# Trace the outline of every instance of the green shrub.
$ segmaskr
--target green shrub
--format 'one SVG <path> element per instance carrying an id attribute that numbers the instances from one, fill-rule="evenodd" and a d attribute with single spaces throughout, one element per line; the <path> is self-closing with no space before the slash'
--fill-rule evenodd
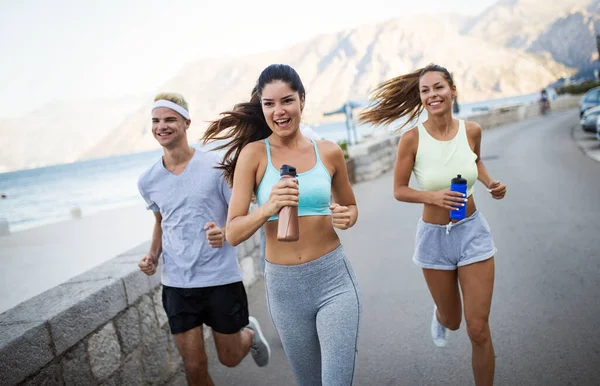
<path id="1" fill-rule="evenodd" d="M 573 85 L 565 86 L 556 90 L 558 94 L 564 94 L 566 93 L 576 95 L 585 93 L 592 88 L 600 86 L 600 81 L 587 81 L 577 85 Z"/>
<path id="2" fill-rule="evenodd" d="M 340 146 L 343 151 L 344 155 L 344 158 L 347 159 L 349 158 L 348 149 L 348 144 L 347 140 L 338 140 L 337 144 Z"/>

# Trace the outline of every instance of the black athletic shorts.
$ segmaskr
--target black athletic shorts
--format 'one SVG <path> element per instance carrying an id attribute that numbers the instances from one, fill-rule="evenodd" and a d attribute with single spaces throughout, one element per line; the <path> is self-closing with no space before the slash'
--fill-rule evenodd
<path id="1" fill-rule="evenodd" d="M 248 305 L 246 293 L 242 281 L 218 286 L 198 288 L 182 288 L 163 286 L 162 294 L 163 306 L 168 317 L 168 322 L 172 334 L 181 333 L 205 324 L 218 333 L 231 334 L 238 332 L 249 323 L 248 316 Z"/>

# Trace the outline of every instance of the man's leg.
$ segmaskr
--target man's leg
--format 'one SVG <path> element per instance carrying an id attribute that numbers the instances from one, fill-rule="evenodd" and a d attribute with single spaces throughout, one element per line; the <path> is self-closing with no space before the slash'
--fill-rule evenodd
<path id="1" fill-rule="evenodd" d="M 225 334 L 219 333 L 213 330 L 213 335 L 218 355 L 219 361 L 224 365 L 228 367 L 236 367 L 248 353 L 253 341 L 254 333 L 251 329 L 243 328 L 242 330 L 232 334 Z"/>
<path id="2" fill-rule="evenodd" d="M 200 385 L 214 386 L 208 372 L 208 362 L 205 350 L 203 330 L 205 290 L 201 288 L 194 288 L 188 289 L 171 287 L 163 285 L 162 298 L 164 308 L 169 320 L 169 326 L 179 352 L 183 359 L 188 384 L 193 386 Z"/>
<path id="3" fill-rule="evenodd" d="M 215 386 L 208 373 L 208 361 L 204 344 L 203 327 L 199 326 L 185 332 L 174 334 L 174 339 L 178 349 L 183 359 L 187 379 L 189 386 Z"/>
<path id="4" fill-rule="evenodd" d="M 240 363 L 252 348 L 253 357 L 259 367 L 267 365 L 270 355 L 270 349 L 256 320 L 248 315 L 248 306 L 246 293 L 242 281 L 229 284 L 213 287 L 208 301 L 209 305 L 206 324 L 212 328 L 216 347 L 219 359 L 222 364 L 229 367 L 233 367 Z"/>

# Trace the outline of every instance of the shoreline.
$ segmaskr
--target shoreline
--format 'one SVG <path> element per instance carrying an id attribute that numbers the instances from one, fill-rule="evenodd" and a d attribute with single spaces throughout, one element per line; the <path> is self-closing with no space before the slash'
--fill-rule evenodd
<path id="1" fill-rule="evenodd" d="M 152 234 L 154 219 L 153 215 L 141 204 L 103 211 L 77 219 L 72 219 L 24 230 L 0 237 L 0 260 L 4 264 L 0 276 L 0 314 L 22 302 L 97 266 L 132 248 L 149 240 Z"/>
<path id="2" fill-rule="evenodd" d="M 22 232 L 48 226 L 54 226 L 66 222 L 87 218 L 109 211 L 130 208 L 136 206 L 143 205 L 142 199 L 140 197 L 141 205 L 138 201 L 137 205 L 130 200 L 115 204 L 106 206 L 97 207 L 88 212 L 84 207 L 78 206 L 74 206 L 71 208 L 71 212 L 65 212 L 64 216 L 55 218 L 29 222 L 22 225 L 15 226 L 10 223 L 10 234 L 18 234 Z M 72 211 L 79 211 L 79 216 L 77 217 L 72 214 Z"/>

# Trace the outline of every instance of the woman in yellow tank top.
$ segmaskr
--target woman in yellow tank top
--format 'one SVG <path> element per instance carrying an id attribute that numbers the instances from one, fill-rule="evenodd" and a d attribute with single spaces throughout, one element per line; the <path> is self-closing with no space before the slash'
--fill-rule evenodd
<path id="1" fill-rule="evenodd" d="M 480 157 L 481 128 L 477 123 L 460 121 L 452 118 L 452 106 L 456 93 L 456 87 L 448 70 L 438 65 L 430 65 L 412 73 L 392 79 L 378 86 L 373 97 L 374 103 L 360 115 L 361 121 L 376 124 L 389 124 L 401 118 L 408 117 L 407 123 L 413 121 L 425 108 L 429 119 L 403 134 L 399 144 L 394 173 L 394 197 L 400 201 L 424 204 L 422 217 L 418 223 L 415 251 L 413 260 L 422 270 L 435 304 L 431 325 L 431 333 L 435 345 L 442 348 L 447 342 L 447 329 L 456 330 L 460 327 L 464 307 L 467 330 L 472 346 L 472 364 L 476 386 L 493 384 L 495 363 L 493 346 L 488 321 L 490 311 L 494 278 L 494 255 L 496 251 L 489 227 L 482 214 L 477 211 L 473 197 L 473 185 L 477 179 L 484 184 L 494 199 L 502 199 L 507 188 L 490 176 Z M 467 195 L 450 191 L 450 180 L 459 174 L 467 179 L 468 186 Z M 460 221 L 450 220 L 450 211 L 466 205 L 466 218 Z M 408 187 L 411 173 L 414 173 L 421 190 Z M 464 304 L 460 300 L 459 285 L 462 292 Z"/>

